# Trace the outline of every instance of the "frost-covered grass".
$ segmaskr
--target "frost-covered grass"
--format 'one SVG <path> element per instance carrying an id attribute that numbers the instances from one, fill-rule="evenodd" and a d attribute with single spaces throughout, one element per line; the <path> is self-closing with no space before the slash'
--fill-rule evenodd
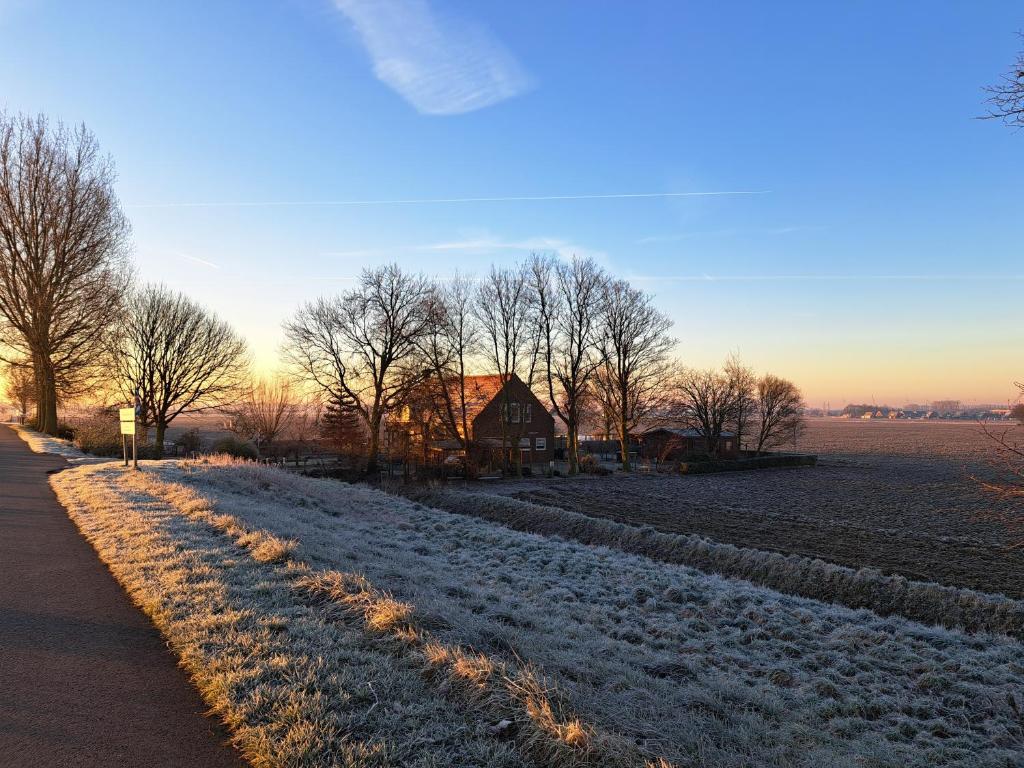
<path id="1" fill-rule="evenodd" d="M 963 589 L 887 575 L 873 568 L 853 569 L 802 556 L 789 555 L 714 542 L 702 536 L 665 533 L 648 526 L 634 526 L 504 496 L 456 490 L 414 488 L 406 492 L 412 499 L 450 511 L 477 516 L 525 532 L 559 536 L 590 545 L 603 545 L 670 563 L 687 565 L 709 573 L 742 579 L 786 593 L 858 608 L 868 608 L 883 616 L 898 615 L 924 623 L 979 632 L 1002 633 L 1024 640 L 1024 601 Z"/>
<path id="2" fill-rule="evenodd" d="M 325 766 L 566 766 L 573 768 L 664 766 L 627 741 L 601 732 L 572 715 L 540 676 L 522 662 L 508 662 L 440 641 L 412 616 L 413 609 L 357 574 L 311 568 L 298 541 L 252 525 L 179 482 L 167 482 L 181 470 L 154 462 L 137 474 L 112 465 L 82 467 L 55 475 L 52 484 L 73 518 L 121 583 L 166 635 L 206 699 L 233 730 L 235 742 L 254 765 L 305 768 Z"/>
<path id="3" fill-rule="evenodd" d="M 75 447 L 71 441 L 50 436 L 21 425 L 12 425 L 19 436 L 29 447 L 34 453 L 45 453 L 58 455 L 70 460 L 81 460 L 90 458 L 87 454 Z"/>
<path id="4" fill-rule="evenodd" d="M 330 573 L 359 574 L 395 604 L 384 613 L 394 657 L 423 673 L 423 664 L 399 636 L 406 621 L 455 654 L 464 675 L 496 686 L 493 674 L 471 663 L 478 653 L 490 665 L 534 669 L 560 689 L 567 709 L 598 734 L 623 734 L 642 746 L 643 754 L 663 756 L 680 765 L 735 766 L 1015 766 L 1024 761 L 1024 664 L 1020 642 L 986 635 L 973 636 L 802 599 L 618 551 L 517 532 L 473 518 L 443 512 L 364 488 L 304 478 L 252 464 L 167 464 L 147 467 L 144 492 L 184 514 L 196 503 L 282 542 L 295 542 L 296 551 L 329 594 Z M 115 483 L 118 471 L 89 469 L 91 477 L 72 472 L 89 485 Z M 458 691 L 450 675 L 425 673 L 433 691 Z M 239 585 L 239 598 L 257 621 L 261 601 Z M 181 486 L 199 501 L 173 501 Z M 169 602 L 191 610 L 187 591 Z M 488 713 L 471 701 L 458 711 Z M 118 544 L 131 558 L 131 538 Z M 334 672 L 333 661 L 324 661 L 323 674 Z M 107 516 L 100 508 L 80 517 Z M 194 546 L 176 537 L 186 554 Z M 344 606 L 345 587 L 334 602 Z M 364 629 L 375 630 L 363 612 Z"/>

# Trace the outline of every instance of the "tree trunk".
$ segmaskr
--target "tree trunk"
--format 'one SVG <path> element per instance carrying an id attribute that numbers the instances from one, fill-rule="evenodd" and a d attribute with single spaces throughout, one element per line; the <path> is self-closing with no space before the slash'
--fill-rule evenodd
<path id="1" fill-rule="evenodd" d="M 37 429 L 45 434 L 56 435 L 58 430 L 56 384 L 53 370 L 48 361 L 44 361 L 41 367 L 39 401 L 37 409 Z"/>
<path id="2" fill-rule="evenodd" d="M 576 418 L 570 409 L 566 422 L 567 432 L 568 474 L 571 475 L 576 475 L 579 471 L 578 440 Z"/>
<path id="3" fill-rule="evenodd" d="M 378 460 L 380 437 L 380 428 L 381 418 L 380 414 L 376 414 L 371 418 L 369 426 L 370 430 L 369 443 L 367 451 L 367 462 L 366 471 L 367 475 L 376 475 L 378 471 Z"/>
<path id="4" fill-rule="evenodd" d="M 156 423 L 155 432 L 154 458 L 159 459 L 163 457 L 164 440 L 167 426 L 167 424 L 161 420 Z"/>
<path id="5" fill-rule="evenodd" d="M 629 447 L 628 424 L 625 416 L 621 416 L 619 426 L 620 448 L 622 463 L 622 469 L 625 471 L 631 471 L 631 466 L 629 454 Z"/>

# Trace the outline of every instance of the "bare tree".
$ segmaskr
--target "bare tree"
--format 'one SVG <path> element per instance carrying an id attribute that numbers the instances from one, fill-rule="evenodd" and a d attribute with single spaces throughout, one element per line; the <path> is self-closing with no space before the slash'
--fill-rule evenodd
<path id="1" fill-rule="evenodd" d="M 733 354 L 727 358 L 724 368 L 724 372 L 729 379 L 736 396 L 735 410 L 732 421 L 729 425 L 734 431 L 738 449 L 743 450 L 743 440 L 748 435 L 756 410 L 756 403 L 757 377 L 753 369 L 743 364 L 737 355 Z"/>
<path id="2" fill-rule="evenodd" d="M 526 265 L 503 268 L 492 267 L 488 275 L 478 286 L 474 308 L 480 327 L 482 352 L 489 366 L 502 382 L 502 447 L 503 461 L 507 460 L 508 440 L 506 424 L 509 405 L 506 384 L 516 375 L 532 388 L 538 360 L 539 331 L 530 288 L 530 270 Z M 514 460 L 518 469 L 519 452 L 515 451 Z"/>
<path id="3" fill-rule="evenodd" d="M 739 385 L 737 378 L 726 372 L 710 369 L 700 370 L 688 369 L 679 376 L 677 381 L 679 414 L 690 426 L 698 431 L 704 439 L 707 453 L 717 457 L 723 432 L 727 426 L 735 423 L 740 402 Z"/>
<path id="4" fill-rule="evenodd" d="M 989 108 L 988 114 L 982 119 L 1000 119 L 1006 124 L 1016 128 L 1024 127 L 1024 51 L 1018 55 L 1013 65 L 1007 73 L 1003 75 L 999 84 L 984 88 L 989 95 L 987 101 Z"/>
<path id="5" fill-rule="evenodd" d="M 4 390 L 5 396 L 9 401 L 18 407 L 21 417 L 21 422 L 23 424 L 35 397 L 35 377 L 29 361 L 7 363 L 3 366 L 6 381 Z"/>
<path id="6" fill-rule="evenodd" d="M 480 325 L 483 351 L 490 367 L 506 383 L 514 374 L 531 386 L 537 365 L 538 332 L 533 322 L 534 315 L 530 285 L 530 273 L 526 264 L 504 268 L 492 267 L 487 276 L 479 283 L 475 304 L 475 312 Z"/>
<path id="7" fill-rule="evenodd" d="M 356 287 L 335 298 L 321 298 L 302 307 L 293 319 L 285 323 L 286 357 L 305 379 L 322 392 L 339 411 L 357 415 L 367 428 L 366 467 L 368 474 L 377 472 L 381 430 L 383 419 L 423 377 L 418 343 L 426 330 L 424 304 L 429 294 L 429 283 L 423 276 L 408 274 L 393 265 L 364 270 Z"/>
<path id="8" fill-rule="evenodd" d="M 471 358 L 479 351 L 481 331 L 474 309 L 474 287 L 472 281 L 457 273 L 453 279 L 445 283 L 435 282 L 429 289 L 425 304 L 425 330 L 418 342 L 420 352 L 435 381 L 430 390 L 435 400 L 435 409 L 440 417 L 446 432 L 467 451 L 467 468 L 470 464 L 470 430 L 466 388 L 466 375 Z"/>
<path id="9" fill-rule="evenodd" d="M 169 424 L 181 414 L 226 406 L 237 397 L 247 371 L 248 361 L 245 342 L 229 325 L 186 296 L 158 285 L 148 285 L 130 295 L 127 310 L 111 341 L 115 369 L 122 396 L 127 402 L 137 397 L 141 408 L 140 422 L 143 427 L 155 427 L 155 449 L 157 457 L 162 456 L 165 433 Z"/>
<path id="10" fill-rule="evenodd" d="M 80 393 L 103 362 L 105 331 L 118 316 L 130 273 L 126 256 L 129 228 L 113 189 L 115 177 L 112 161 L 100 155 L 96 138 L 83 127 L 68 129 L 60 123 L 52 128 L 44 117 L 12 117 L 0 112 L 0 340 L 10 351 L 4 359 L 27 357 L 32 361 L 36 389 L 37 429 L 50 434 L 56 433 L 58 395 Z"/>
<path id="11" fill-rule="evenodd" d="M 241 399 L 231 409 L 231 431 L 241 438 L 255 442 L 258 457 L 262 451 L 270 451 L 278 437 L 291 427 L 292 423 L 298 416 L 295 404 L 293 389 L 289 381 L 280 377 L 271 379 L 261 378 L 248 384 Z"/>
<path id="12" fill-rule="evenodd" d="M 665 404 L 667 397 L 666 381 L 673 367 L 669 355 L 675 341 L 669 336 L 672 320 L 654 307 L 651 295 L 632 287 L 625 280 L 608 280 L 602 287 L 602 313 L 598 345 L 602 362 L 602 386 L 606 391 L 610 408 L 614 414 L 623 470 L 630 470 L 629 435 L 641 421 L 657 411 Z"/>
<path id="13" fill-rule="evenodd" d="M 1010 417 L 1024 426 L 1024 403 L 1017 403 L 1010 409 Z"/>
<path id="14" fill-rule="evenodd" d="M 604 286 L 608 278 L 593 260 L 574 257 L 568 262 L 560 262 L 549 256 L 534 256 L 530 263 L 533 280 L 534 299 L 543 335 L 542 346 L 547 391 L 554 411 L 566 426 L 569 475 L 579 472 L 579 430 L 585 403 L 593 387 L 594 374 L 602 362 L 598 347 Z"/>
<path id="15" fill-rule="evenodd" d="M 771 374 L 765 374 L 757 383 L 757 414 L 758 430 L 756 438 L 756 450 L 759 454 L 764 449 L 776 446 L 797 436 L 803 424 L 803 397 L 798 387 L 792 382 Z"/>

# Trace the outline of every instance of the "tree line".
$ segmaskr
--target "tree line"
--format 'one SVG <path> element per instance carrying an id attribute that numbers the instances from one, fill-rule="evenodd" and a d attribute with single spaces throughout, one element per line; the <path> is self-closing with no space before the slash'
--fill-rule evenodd
<path id="1" fill-rule="evenodd" d="M 366 470 L 375 471 L 384 425 L 412 402 L 426 399 L 442 433 L 468 451 L 472 434 L 466 379 L 476 372 L 523 380 L 564 424 L 569 472 L 580 470 L 580 428 L 597 424 L 618 443 L 623 468 L 630 469 L 630 436 L 645 425 L 685 425 L 701 431 L 712 454 L 728 429 L 759 451 L 772 446 L 798 424 L 802 398 L 794 384 L 771 375 L 759 377 L 734 358 L 720 370 L 687 370 L 673 355 L 672 321 L 655 306 L 653 296 L 606 272 L 591 259 L 536 254 L 514 266 L 492 266 L 485 275 L 434 279 L 391 264 L 364 270 L 352 289 L 305 303 L 285 323 L 282 356 L 289 378 L 273 382 L 253 380 L 246 343 L 234 329 L 196 301 L 164 286 L 137 283 L 129 257 L 131 229 L 114 192 L 115 168 L 89 131 L 34 117 L 0 114 L 0 352 L 10 395 L 25 411 L 32 405 L 37 430 L 58 433 L 58 404 L 87 395 L 137 405 L 139 427 L 153 432 L 158 457 L 169 426 L 180 414 L 214 408 L 231 410 L 233 428 L 248 439 L 270 443 L 303 409 L 294 402 L 306 391 L 316 397 L 336 420 L 362 433 Z"/>
<path id="2" fill-rule="evenodd" d="M 652 295 L 606 273 L 592 259 L 535 254 L 526 261 L 509 266 L 494 266 L 478 280 L 461 275 L 445 280 L 408 272 L 393 264 L 363 270 L 353 289 L 306 303 L 285 324 L 284 355 L 292 371 L 323 396 L 337 415 L 363 426 L 368 471 L 375 471 L 383 422 L 413 404 L 437 418 L 436 434 L 457 442 L 464 451 L 472 450 L 466 380 L 473 371 L 497 375 L 503 384 L 516 376 L 538 395 L 564 425 L 569 473 L 580 471 L 580 429 L 603 424 L 605 434 L 618 442 L 622 468 L 631 469 L 631 439 L 642 426 L 685 426 L 700 431 L 712 456 L 718 453 L 723 433 L 730 429 L 757 452 L 776 446 L 799 429 L 803 404 L 797 386 L 771 374 L 759 376 L 734 357 L 720 370 L 687 369 L 674 357 L 670 318 L 655 307 Z"/>

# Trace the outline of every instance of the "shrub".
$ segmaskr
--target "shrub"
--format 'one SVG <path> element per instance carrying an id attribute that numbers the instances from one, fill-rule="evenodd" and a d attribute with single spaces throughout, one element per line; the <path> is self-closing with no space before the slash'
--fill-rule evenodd
<path id="1" fill-rule="evenodd" d="M 211 449 L 213 453 L 217 453 L 226 454 L 238 458 L 255 459 L 257 456 L 256 450 L 250 444 L 230 435 L 221 439 L 214 443 Z"/>
<path id="2" fill-rule="evenodd" d="M 75 446 L 85 452 L 98 456 L 105 456 L 114 457 L 122 454 L 122 438 L 117 414 L 106 408 L 98 408 L 87 415 L 77 420 L 72 432 Z"/>
<path id="3" fill-rule="evenodd" d="M 174 444 L 179 447 L 186 454 L 199 452 L 201 450 L 202 442 L 200 435 L 197 429 L 193 428 L 179 436 Z"/>

